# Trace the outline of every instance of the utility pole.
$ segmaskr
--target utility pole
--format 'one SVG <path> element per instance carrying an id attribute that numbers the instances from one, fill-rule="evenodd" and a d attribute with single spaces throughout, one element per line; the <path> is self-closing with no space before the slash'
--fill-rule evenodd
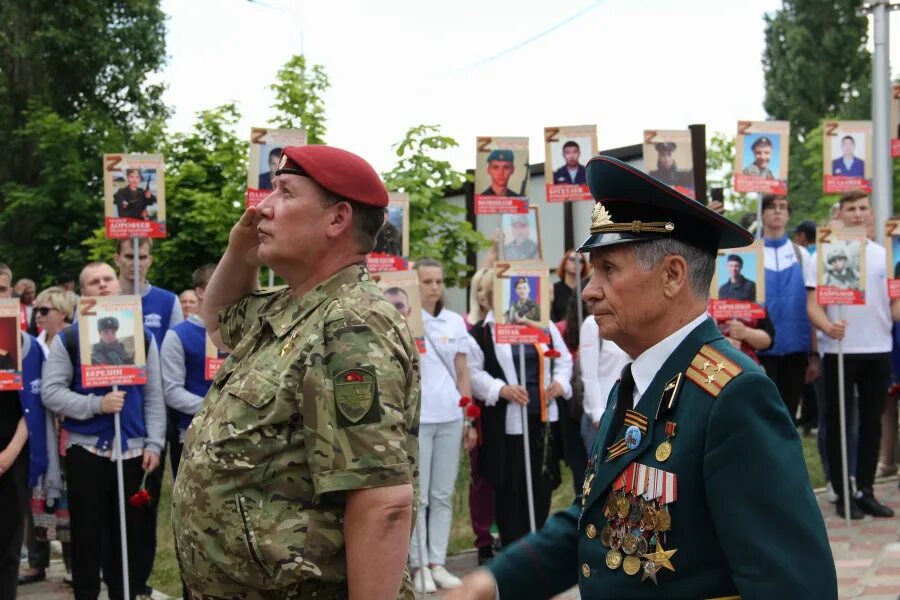
<path id="1" fill-rule="evenodd" d="M 889 53 L 889 11 L 900 9 L 900 4 L 885 0 L 873 0 L 861 8 L 860 13 L 864 15 L 873 14 L 873 40 L 874 44 L 872 82 L 872 146 L 873 184 L 872 203 L 875 214 L 875 226 L 876 238 L 879 243 L 884 244 L 884 224 L 893 212 L 893 160 L 890 153 L 891 128 L 891 87 Z"/>

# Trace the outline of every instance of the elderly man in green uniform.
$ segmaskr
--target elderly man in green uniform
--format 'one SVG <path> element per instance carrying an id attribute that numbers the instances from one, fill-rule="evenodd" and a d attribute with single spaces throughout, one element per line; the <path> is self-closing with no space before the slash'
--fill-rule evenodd
<path id="1" fill-rule="evenodd" d="M 219 370 L 187 434 L 174 496 L 173 523 L 178 558 L 184 580 L 195 599 L 335 598 L 381 599 L 413 597 L 406 561 L 413 520 L 414 490 L 417 483 L 417 432 L 419 417 L 419 365 L 416 345 L 406 323 L 369 277 L 364 263 L 383 221 L 388 194 L 373 168 L 357 155 L 327 146 L 285 147 L 271 194 L 255 208 L 248 208 L 230 233 L 228 248 L 208 283 L 202 315 L 214 344 L 232 353 Z M 287 286 L 257 291 L 259 265 L 268 265 L 287 282 Z"/>
<path id="2" fill-rule="evenodd" d="M 548 598 L 577 583 L 583 598 L 837 598 L 836 575 L 823 520 L 810 486 L 798 434 L 776 388 L 755 363 L 731 346 L 706 314 L 707 296 L 714 270 L 717 249 L 746 246 L 753 240 L 751 234 L 700 204 L 612 157 L 598 156 L 587 167 L 589 188 L 597 201 L 589 237 L 579 251 L 590 251 L 594 273 L 583 295 L 590 302 L 603 339 L 612 340 L 634 358 L 612 391 L 589 460 L 581 494 L 570 508 L 549 519 L 544 528 L 505 550 L 484 570 L 476 571 L 451 598 L 517 599 Z"/>
<path id="3" fill-rule="evenodd" d="M 98 329 L 100 341 L 92 345 L 91 352 L 91 363 L 95 365 L 125 365 L 134 364 L 134 356 L 129 354 L 123 343 L 117 339 L 117 332 L 119 328 L 119 322 L 117 318 L 108 316 L 98 319 Z"/>

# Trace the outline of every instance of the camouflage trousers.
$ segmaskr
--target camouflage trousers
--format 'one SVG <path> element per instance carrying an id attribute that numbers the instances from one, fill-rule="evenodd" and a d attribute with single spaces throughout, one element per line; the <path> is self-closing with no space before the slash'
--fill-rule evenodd
<path id="1" fill-rule="evenodd" d="M 249 590 L 224 596 L 208 595 L 198 591 L 190 590 L 190 600 L 344 600 L 348 597 L 349 593 L 346 582 L 339 583 L 327 582 L 305 581 L 299 590 L 276 591 L 272 590 Z M 403 577 L 400 590 L 397 597 L 398 600 L 413 600 L 415 595 L 408 569 L 406 570 Z"/>

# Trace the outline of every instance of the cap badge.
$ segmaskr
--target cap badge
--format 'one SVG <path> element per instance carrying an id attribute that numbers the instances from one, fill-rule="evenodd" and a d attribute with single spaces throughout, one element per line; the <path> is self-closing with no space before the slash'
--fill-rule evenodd
<path id="1" fill-rule="evenodd" d="M 615 223 L 612 219 L 610 214 L 604 206 L 598 201 L 592 213 L 592 218 L 590 230 L 592 234 L 601 233 L 623 232 L 635 234 L 646 233 L 671 233 L 675 228 L 675 224 L 671 222 L 644 222 L 637 220 L 624 223 Z"/>

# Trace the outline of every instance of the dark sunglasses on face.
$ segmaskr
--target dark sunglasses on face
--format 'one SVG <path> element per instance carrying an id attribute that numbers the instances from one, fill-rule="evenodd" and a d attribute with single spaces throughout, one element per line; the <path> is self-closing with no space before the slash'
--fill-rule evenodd
<path id="1" fill-rule="evenodd" d="M 39 307 L 35 309 L 41 316 L 45 316 L 51 311 L 56 309 L 52 307 Z"/>

